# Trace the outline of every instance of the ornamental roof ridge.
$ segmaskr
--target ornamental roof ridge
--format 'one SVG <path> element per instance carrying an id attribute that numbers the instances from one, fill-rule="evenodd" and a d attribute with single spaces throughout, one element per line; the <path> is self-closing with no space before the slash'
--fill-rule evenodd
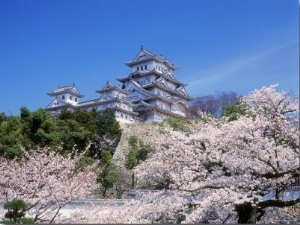
<path id="1" fill-rule="evenodd" d="M 152 84 L 148 84 L 144 86 L 146 88 L 153 87 L 155 86 L 170 92 L 179 96 L 182 98 L 189 100 L 192 98 L 186 93 L 186 95 L 184 95 L 176 90 L 170 89 L 172 88 L 168 88 L 164 86 L 163 86 L 159 83 L 150 83 Z"/>
<path id="2" fill-rule="evenodd" d="M 84 97 L 84 95 L 83 95 L 79 92 L 75 86 L 74 82 L 72 85 L 68 85 L 60 87 L 60 86 L 56 89 L 51 92 L 47 93 L 48 95 L 53 96 L 58 95 L 56 94 L 71 93 L 78 97 Z"/>
<path id="3" fill-rule="evenodd" d="M 157 96 L 153 96 L 145 98 L 144 100 L 161 99 L 159 100 L 161 100 L 171 103 L 173 103 L 172 99 L 165 97 L 161 95 L 155 95 Z"/>
<path id="4" fill-rule="evenodd" d="M 135 85 L 138 89 L 139 90 L 149 96 L 154 96 L 154 94 L 144 89 L 140 84 L 135 81 L 131 79 L 130 82 L 131 83 Z M 127 87 L 129 84 L 128 82 Z"/>
<path id="5" fill-rule="evenodd" d="M 138 109 L 138 108 L 142 106 L 143 107 L 149 109 L 154 107 L 154 106 L 147 103 L 141 99 L 135 104 L 136 106 L 134 109 L 134 111 Z"/>
<path id="6" fill-rule="evenodd" d="M 186 84 L 184 85 L 182 85 L 175 89 L 178 91 L 183 90 L 181 89 L 185 89 L 184 88 Z"/>
<path id="7" fill-rule="evenodd" d="M 111 100 L 116 98 L 106 93 L 103 93 L 97 100 L 96 98 L 96 102 L 98 102 L 102 100 L 106 101 Z"/>
<path id="8" fill-rule="evenodd" d="M 83 101 L 78 103 L 77 106 L 80 106 L 88 103 L 95 102 L 96 102 L 98 98 L 95 99 L 94 99 Z"/>
<path id="9" fill-rule="evenodd" d="M 162 63 L 165 63 L 166 65 L 174 70 L 179 69 L 179 67 L 174 65 L 171 61 L 166 58 L 161 55 L 163 54 L 157 55 L 146 49 L 145 49 L 143 45 L 142 45 L 140 50 L 138 54 L 136 55 L 134 59 L 130 61 L 125 62 L 124 61 L 125 65 L 132 67 L 133 65 L 142 61 L 155 60 L 156 60 Z"/>
<path id="10" fill-rule="evenodd" d="M 144 45 L 141 46 L 141 51 L 142 51 L 150 55 L 154 56 L 157 55 L 148 50 L 144 48 Z"/>
<path id="11" fill-rule="evenodd" d="M 185 84 L 176 79 L 173 75 L 168 72 L 164 73 L 163 72 L 162 76 L 164 79 L 169 80 L 182 85 L 186 85 L 187 87 L 187 84 Z"/>
<path id="12" fill-rule="evenodd" d="M 141 54 L 142 53 L 146 53 L 144 54 L 148 55 L 151 59 L 155 54 L 151 52 L 150 51 L 145 49 L 143 46 L 144 45 L 142 45 L 140 50 L 136 56 L 135 55 L 134 59 L 126 62 L 123 62 L 127 65 L 138 60 L 138 59 Z"/>
<path id="13" fill-rule="evenodd" d="M 126 76 L 116 78 L 116 80 L 120 81 L 120 82 L 128 80 L 134 75 L 137 75 L 138 74 L 142 76 L 152 74 L 150 73 L 155 72 L 155 68 L 151 70 L 144 70 L 143 72 L 141 71 L 135 71 Z M 159 73 L 158 75 L 160 75 Z"/>
<path id="14" fill-rule="evenodd" d="M 118 86 L 113 84 L 108 81 L 107 82 L 106 84 L 102 89 L 96 90 L 96 92 L 102 94 L 100 93 L 105 93 L 106 91 L 113 90 L 117 90 L 126 94 L 127 93 L 128 93 L 127 91 L 123 89 Z"/>
<path id="15" fill-rule="evenodd" d="M 48 109 L 53 107 L 49 107 L 56 101 L 57 101 L 65 105 L 68 104 L 66 102 L 57 97 L 55 97 L 51 102 L 51 103 L 46 106 L 45 109 Z"/>
<path id="16" fill-rule="evenodd" d="M 144 100 L 140 99 L 140 101 L 136 104 L 145 106 L 149 107 L 153 106 L 151 105 L 150 104 L 145 102 Z"/>

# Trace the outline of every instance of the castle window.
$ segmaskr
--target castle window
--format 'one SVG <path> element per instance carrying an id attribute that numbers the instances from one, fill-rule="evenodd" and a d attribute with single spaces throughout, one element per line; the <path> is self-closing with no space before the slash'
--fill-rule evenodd
<path id="1" fill-rule="evenodd" d="M 139 71 L 139 67 L 137 67 L 137 71 Z"/>
<path id="2" fill-rule="evenodd" d="M 141 70 L 143 70 L 143 66 L 141 66 Z"/>
<path id="3" fill-rule="evenodd" d="M 147 65 L 145 65 L 145 70 L 147 70 Z"/>
<path id="4" fill-rule="evenodd" d="M 65 99 L 65 96 L 63 94 L 62 99 Z"/>
<path id="5" fill-rule="evenodd" d="M 77 98 L 75 98 L 76 103 L 77 102 Z"/>
<path id="6" fill-rule="evenodd" d="M 68 97 L 71 99 L 69 100 L 72 100 L 72 96 Z"/>

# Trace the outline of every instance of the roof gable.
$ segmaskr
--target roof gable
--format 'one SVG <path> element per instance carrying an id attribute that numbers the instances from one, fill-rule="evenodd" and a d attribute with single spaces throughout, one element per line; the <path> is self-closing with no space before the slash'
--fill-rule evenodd
<path id="1" fill-rule="evenodd" d="M 164 78 L 162 77 L 158 79 L 157 78 L 156 83 L 161 85 L 162 86 L 166 88 L 170 88 L 168 84 Z"/>
<path id="2" fill-rule="evenodd" d="M 116 87 L 116 86 L 111 83 L 108 81 L 107 81 L 106 85 L 101 89 L 108 89 Z"/>
<path id="3" fill-rule="evenodd" d="M 185 96 L 188 96 L 186 89 L 185 90 L 184 86 L 181 86 L 177 88 L 176 91 L 181 94 Z"/>
<path id="4" fill-rule="evenodd" d="M 48 95 L 53 96 L 55 96 L 60 94 L 69 93 L 74 95 L 78 97 L 82 97 L 85 96 L 81 94 L 77 89 L 74 84 L 73 85 L 69 85 L 61 87 L 59 87 L 51 92 L 49 93 L 48 94 Z"/>
<path id="5" fill-rule="evenodd" d="M 58 98 L 55 98 L 49 105 L 45 107 L 45 109 L 49 109 L 58 107 L 67 106 L 71 106 L 70 104 Z"/>
<path id="6" fill-rule="evenodd" d="M 127 94 L 127 92 L 123 89 L 122 89 L 119 87 L 113 84 L 108 81 L 107 81 L 106 85 L 101 89 L 100 90 L 96 90 L 96 92 L 101 94 L 109 91 L 114 90 L 120 93 Z"/>
<path id="7" fill-rule="evenodd" d="M 154 60 L 161 63 L 165 64 L 166 66 L 172 70 L 175 70 L 179 68 L 180 67 L 176 66 L 167 59 L 161 55 L 160 56 L 153 53 L 145 49 L 142 45 L 140 50 L 136 57 L 132 60 L 124 63 L 126 64 L 126 65 L 131 67 L 141 62 L 142 62 L 150 60 Z"/>
<path id="8" fill-rule="evenodd" d="M 143 109 L 148 109 L 154 107 L 152 106 L 151 105 L 146 103 L 145 101 L 141 100 L 136 104 L 136 108 L 135 106 L 134 110 L 138 110 L 136 111 Z"/>
<path id="9" fill-rule="evenodd" d="M 152 96 L 154 95 L 150 92 L 142 88 L 140 84 L 139 84 L 135 81 L 134 80 L 130 80 L 127 84 L 125 88 L 128 92 L 129 93 L 128 96 L 136 95 L 139 94 L 140 96 L 147 97 Z"/>
<path id="10" fill-rule="evenodd" d="M 97 100 L 97 102 L 105 101 L 109 101 L 110 100 L 115 99 L 115 98 L 105 93 L 101 95 Z"/>
<path id="11" fill-rule="evenodd" d="M 142 44 L 140 51 L 137 55 L 132 61 L 138 61 L 147 59 L 151 59 L 155 54 L 152 53 L 144 48 Z"/>
<path id="12" fill-rule="evenodd" d="M 167 73 L 163 74 L 163 76 L 170 79 L 175 80 L 174 76 L 168 71 Z"/>

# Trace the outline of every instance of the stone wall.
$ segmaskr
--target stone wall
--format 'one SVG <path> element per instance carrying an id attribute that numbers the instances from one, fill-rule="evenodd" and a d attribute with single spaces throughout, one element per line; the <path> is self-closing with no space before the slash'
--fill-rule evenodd
<path id="1" fill-rule="evenodd" d="M 277 207 L 269 207 L 265 209 L 265 213 L 263 217 L 262 217 L 260 221 L 257 221 L 257 224 L 300 224 L 300 216 L 299 218 L 300 210 L 299 203 L 293 206 L 281 208 Z"/>
<path id="2" fill-rule="evenodd" d="M 119 180 L 117 184 L 115 184 L 113 188 L 108 190 L 107 193 L 108 198 L 127 198 L 128 191 L 133 188 L 132 180 L 132 176 L 133 172 L 125 168 L 125 156 L 129 150 L 128 139 L 132 136 L 136 136 L 140 139 L 146 144 L 153 146 L 153 140 L 158 137 L 159 131 L 162 127 L 159 125 L 152 123 L 135 124 L 135 123 L 130 124 L 126 123 L 119 123 L 122 130 L 122 135 L 119 143 L 115 151 L 113 158 L 114 162 L 117 166 L 119 174 Z"/>
<path id="3" fill-rule="evenodd" d="M 120 125 L 122 130 L 122 136 L 120 140 L 119 144 L 116 149 L 113 158 L 114 162 L 120 167 L 124 167 L 125 169 L 125 156 L 128 151 L 128 139 L 132 136 L 136 136 L 140 139 L 146 144 L 150 144 L 152 147 L 153 140 L 160 135 L 159 131 L 161 128 L 160 126 L 154 123 L 132 124 L 121 123 Z"/>

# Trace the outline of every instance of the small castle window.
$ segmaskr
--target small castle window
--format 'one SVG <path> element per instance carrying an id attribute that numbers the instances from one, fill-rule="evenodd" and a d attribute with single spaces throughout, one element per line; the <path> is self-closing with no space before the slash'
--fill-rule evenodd
<path id="1" fill-rule="evenodd" d="M 137 67 L 137 71 L 139 71 L 139 67 Z"/>
<path id="2" fill-rule="evenodd" d="M 76 103 L 77 102 L 77 98 L 75 98 Z"/>
<path id="3" fill-rule="evenodd" d="M 63 94 L 62 99 L 65 99 L 65 96 Z"/>
<path id="4" fill-rule="evenodd" d="M 143 70 L 143 66 L 141 66 L 141 70 Z"/>
<path id="5" fill-rule="evenodd" d="M 145 70 L 147 70 L 147 65 L 145 65 Z"/>
<path id="6" fill-rule="evenodd" d="M 68 97 L 71 99 L 69 100 L 72 100 L 72 96 Z"/>

